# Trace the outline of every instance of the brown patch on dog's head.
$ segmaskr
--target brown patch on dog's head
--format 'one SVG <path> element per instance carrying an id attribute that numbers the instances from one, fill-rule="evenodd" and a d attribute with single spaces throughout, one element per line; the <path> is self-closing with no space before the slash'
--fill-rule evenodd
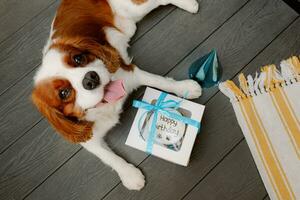
<path id="1" fill-rule="evenodd" d="M 107 41 L 105 36 L 104 29 L 106 27 L 114 27 L 114 17 L 111 8 L 106 0 L 63 0 L 57 11 L 53 26 L 54 33 L 51 39 L 66 38 L 83 37 L 87 37 L 91 38 L 101 44 L 106 44 Z"/>
<path id="2" fill-rule="evenodd" d="M 110 73 L 116 72 L 120 67 L 128 71 L 132 71 L 134 66 L 125 64 L 118 51 L 108 43 L 105 33 L 105 28 L 110 27 L 116 28 L 114 24 L 114 15 L 107 1 L 105 0 L 63 0 L 57 12 L 53 27 L 54 33 L 52 37 L 54 43 L 50 48 L 57 48 L 65 53 L 64 62 L 71 67 L 83 67 L 97 58 L 102 60 Z M 84 63 L 80 64 L 74 62 L 74 57 L 79 55 L 82 57 Z"/>

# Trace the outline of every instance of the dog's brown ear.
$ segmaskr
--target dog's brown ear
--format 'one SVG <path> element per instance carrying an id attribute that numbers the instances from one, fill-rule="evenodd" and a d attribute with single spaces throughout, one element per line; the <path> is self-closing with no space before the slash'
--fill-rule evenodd
<path id="1" fill-rule="evenodd" d="M 38 109 L 48 120 L 52 126 L 68 140 L 74 143 L 78 143 L 87 141 L 88 140 L 92 137 L 92 132 L 93 122 L 91 122 L 83 120 L 79 120 L 78 117 L 73 116 L 71 117 L 66 116 L 61 112 L 55 108 L 51 107 L 39 97 L 38 93 L 34 90 L 32 93 L 32 100 L 34 104 Z"/>

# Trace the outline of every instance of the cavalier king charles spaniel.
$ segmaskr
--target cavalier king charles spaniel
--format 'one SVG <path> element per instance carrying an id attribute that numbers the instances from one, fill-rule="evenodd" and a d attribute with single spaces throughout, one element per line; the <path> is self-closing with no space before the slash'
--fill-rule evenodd
<path id="1" fill-rule="evenodd" d="M 34 78 L 34 88 L 32 94 L 32 101 L 38 109 L 48 120 L 53 127 L 66 139 L 74 143 L 79 143 L 87 150 L 95 155 L 117 172 L 124 186 L 131 190 L 139 190 L 144 187 L 145 179 L 140 170 L 111 151 L 104 141 L 103 138 L 108 131 L 118 123 L 123 103 L 130 92 L 142 85 L 154 87 L 181 96 L 188 94 L 188 98 L 198 98 L 201 94 L 201 87 L 192 80 L 177 81 L 146 72 L 133 65 L 127 51 L 129 41 L 136 31 L 136 23 L 152 10 L 161 5 L 172 4 L 192 13 L 198 12 L 198 4 L 196 0 L 62 0 L 52 24 L 49 38 L 44 48 L 42 63 Z"/>

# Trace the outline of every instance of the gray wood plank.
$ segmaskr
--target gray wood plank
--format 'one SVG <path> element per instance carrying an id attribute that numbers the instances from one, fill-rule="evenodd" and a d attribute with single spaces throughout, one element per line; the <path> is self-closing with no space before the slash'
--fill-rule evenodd
<path id="1" fill-rule="evenodd" d="M 30 130 L 33 126 L 41 120 L 41 116 L 36 110 L 33 106 L 30 100 L 30 95 L 32 87 L 32 81 L 33 71 L 32 73 L 1 96 L 0 101 L 0 128 L 1 132 L 0 139 L 0 152 L 2 152 L 25 133 Z"/>
<path id="2" fill-rule="evenodd" d="M 208 200 L 219 199 L 226 200 L 233 199 L 248 200 L 259 199 L 263 199 L 267 193 L 264 186 L 256 167 L 248 146 L 247 145 L 244 139 L 238 146 L 234 148 L 232 152 L 227 156 L 224 159 L 212 172 L 207 175 L 204 180 L 199 183 L 184 199 L 189 200 L 194 200 L 203 199 Z"/>
<path id="3" fill-rule="evenodd" d="M 169 6 L 162 6 L 156 9 L 143 18 L 137 25 L 138 28 L 136 33 L 132 39 L 130 43 L 132 44 L 134 43 L 150 30 L 157 24 L 162 20 L 168 15 L 176 9 L 175 6 L 167 5 Z"/>
<path id="4" fill-rule="evenodd" d="M 67 141 L 61 140 L 59 135 L 54 133 L 54 131 L 49 127 L 45 120 L 44 120 L 36 126 L 26 135 L 16 143 L 4 154 L 0 155 L 0 199 L 22 199 L 25 194 L 29 192 L 40 183 L 40 181 L 53 172 L 73 154 L 79 149 L 79 146 L 71 145 Z"/>
<path id="5" fill-rule="evenodd" d="M 1 74 L 0 85 L 0 96 L 5 91 L 12 85 L 16 83 L 19 79 L 23 77 L 30 72 L 39 65 L 41 61 L 42 51 L 43 46 L 49 34 L 52 18 L 55 14 L 55 10 L 58 5 L 58 2 L 52 5 L 25 26 L 20 30 L 13 35 L 2 43 L 0 45 L 1 50 L 0 55 L 0 70 Z"/>
<path id="6" fill-rule="evenodd" d="M 122 199 L 177 199 L 184 196 L 195 184 L 209 173 L 212 168 L 216 166 L 219 161 L 243 138 L 241 131 L 238 125 L 231 105 L 226 97 L 223 94 L 219 93 L 206 104 L 206 112 L 203 121 L 203 127 L 199 136 L 196 141 L 191 158 L 191 162 L 188 168 L 183 168 L 154 157 L 150 157 L 141 164 L 140 166 L 145 173 L 147 178 L 147 184 L 144 190 L 138 193 L 128 191 L 121 185 L 117 186 L 105 199 L 118 199 L 122 197 Z M 300 33 L 299 29 L 300 25 L 300 20 L 299 18 L 274 41 L 252 61 L 246 67 L 243 71 L 247 73 L 257 71 L 263 63 L 272 63 L 277 60 L 293 55 L 300 55 Z M 176 191 L 171 189 L 176 187 Z M 232 76 L 236 75 L 233 72 Z"/>
<path id="7" fill-rule="evenodd" d="M 229 105 L 225 106 L 221 103 L 226 101 L 226 97 L 222 99 L 218 98 L 207 110 L 214 108 L 205 117 L 209 121 L 204 121 L 204 124 L 210 123 L 211 125 L 210 130 L 203 130 L 203 133 L 207 133 L 203 140 L 207 143 L 208 137 L 212 137 L 208 143 L 213 147 L 206 146 L 206 143 L 198 144 L 202 141 L 197 140 L 197 147 L 208 149 L 206 153 L 202 148 L 201 150 L 205 155 L 201 159 L 201 164 L 195 164 L 194 170 L 204 167 L 203 172 L 204 174 L 212 168 L 218 160 L 224 156 L 241 138 L 241 135 L 235 136 L 239 129 L 235 126 L 235 132 L 229 134 L 224 138 L 220 139 L 220 135 L 222 135 L 223 130 L 230 129 L 235 122 L 235 119 Z M 93 187 L 94 182 L 80 181 L 87 175 L 84 171 L 72 180 L 72 188 L 69 188 L 66 184 L 62 184 L 63 179 L 61 176 L 65 174 L 71 174 L 68 163 L 59 170 L 59 171 L 49 178 L 27 198 L 30 199 L 39 199 L 42 195 L 43 199 L 55 198 L 59 198 L 63 197 L 67 199 L 72 198 L 69 194 L 79 193 L 75 197 L 87 199 L 94 199 L 96 194 L 99 199 L 105 192 L 98 190 L 97 191 L 89 190 L 90 187 Z M 145 154 L 125 146 L 124 143 L 134 115 L 128 116 L 126 111 L 126 116 L 123 120 L 122 126 L 119 126 L 111 132 L 113 134 L 108 136 L 108 141 L 113 147 L 130 161 L 134 163 L 140 163 L 146 156 Z M 161 160 L 156 158 L 150 158 L 146 162 L 159 163 L 155 168 L 155 173 L 165 176 L 160 169 L 167 169 L 175 174 L 187 170 Z M 157 190 L 152 186 L 159 180 L 154 181 L 150 179 L 157 179 L 160 177 L 155 175 L 152 171 L 148 171 L 147 164 L 145 164 L 146 168 L 144 168 L 148 179 L 148 185 L 142 192 L 129 194 L 136 198 L 141 198 L 140 196 L 135 196 L 132 194 L 143 194 L 142 199 L 147 197 L 150 199 L 154 197 L 149 194 L 146 196 L 144 191 L 152 191 Z M 278 23 L 278 31 L 284 29 L 283 24 L 287 25 L 296 16 L 292 14 L 288 20 L 284 22 Z M 119 186 L 114 194 L 124 195 L 124 197 L 130 198 L 127 193 L 128 191 Z M 105 168 L 105 169 L 100 168 L 98 169 L 101 173 L 111 173 L 109 169 Z M 76 159 L 79 162 L 84 162 L 84 157 L 77 158 L 78 154 L 70 160 Z M 258 26 L 264 26 L 269 27 L 270 23 L 268 19 L 266 23 L 258 23 Z M 281 9 L 288 9 L 275 6 L 272 8 L 281 14 Z M 231 26 L 225 26 L 221 28 L 225 31 L 231 30 Z M 90 191 L 83 196 L 79 192 L 83 190 Z M 162 163 L 167 163 L 169 166 L 161 168 Z M 101 176 L 94 176 L 95 179 L 101 180 Z M 195 156 L 198 153 L 193 153 L 192 160 L 195 160 Z M 194 176 L 193 174 L 189 174 L 186 180 Z M 78 164 L 72 164 L 76 171 Z M 253 6 L 251 6 L 245 11 L 252 10 Z M 220 116 L 219 113 L 223 113 L 226 111 L 224 116 Z M 104 181 L 101 181 L 96 184 L 102 185 Z M 127 112 L 137 112 L 131 109 Z M 270 17 L 278 17 L 273 15 L 267 15 Z M 229 121 L 224 122 L 224 118 L 228 119 Z M 180 181 L 183 185 L 187 182 Z M 261 48 L 264 48 L 262 40 Z M 257 0 L 255 3 L 261 5 Z M 220 124 L 216 127 L 214 123 Z M 168 178 L 173 176 L 168 174 Z M 217 156 L 211 156 L 215 153 Z M 213 132 L 212 136 L 208 135 Z M 60 191 L 57 190 L 59 185 Z M 271 1 L 269 3 L 274 6 Z M 252 55 L 254 57 L 257 52 Z M 217 134 L 214 130 L 218 130 Z M 274 33 L 268 33 L 271 35 Z M 246 60 L 244 64 L 247 64 Z M 154 162 L 152 159 L 156 159 Z M 115 198 L 121 198 L 119 196 Z M 256 21 L 252 19 L 251 21 Z"/>
<path id="8" fill-rule="evenodd" d="M 57 0 L 24 0 L 20 1 L 12 0 L 1 0 L 0 3 L 0 43 L 3 41 L 27 23 L 33 18 L 46 8 Z"/>

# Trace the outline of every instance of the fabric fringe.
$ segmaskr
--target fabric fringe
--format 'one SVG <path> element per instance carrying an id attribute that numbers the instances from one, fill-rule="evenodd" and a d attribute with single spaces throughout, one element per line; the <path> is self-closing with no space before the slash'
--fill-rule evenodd
<path id="1" fill-rule="evenodd" d="M 275 65 L 269 65 L 262 67 L 260 74 L 256 73 L 255 77 L 248 75 L 246 79 L 243 73 L 238 76 L 240 87 L 236 86 L 234 82 L 230 80 L 224 82 L 219 84 L 219 89 L 232 101 L 238 101 L 245 98 L 251 97 L 270 92 L 271 91 L 278 87 L 284 87 L 300 82 L 300 61 L 298 57 L 294 56 L 286 60 L 281 61 L 280 66 L 280 72 Z"/>

